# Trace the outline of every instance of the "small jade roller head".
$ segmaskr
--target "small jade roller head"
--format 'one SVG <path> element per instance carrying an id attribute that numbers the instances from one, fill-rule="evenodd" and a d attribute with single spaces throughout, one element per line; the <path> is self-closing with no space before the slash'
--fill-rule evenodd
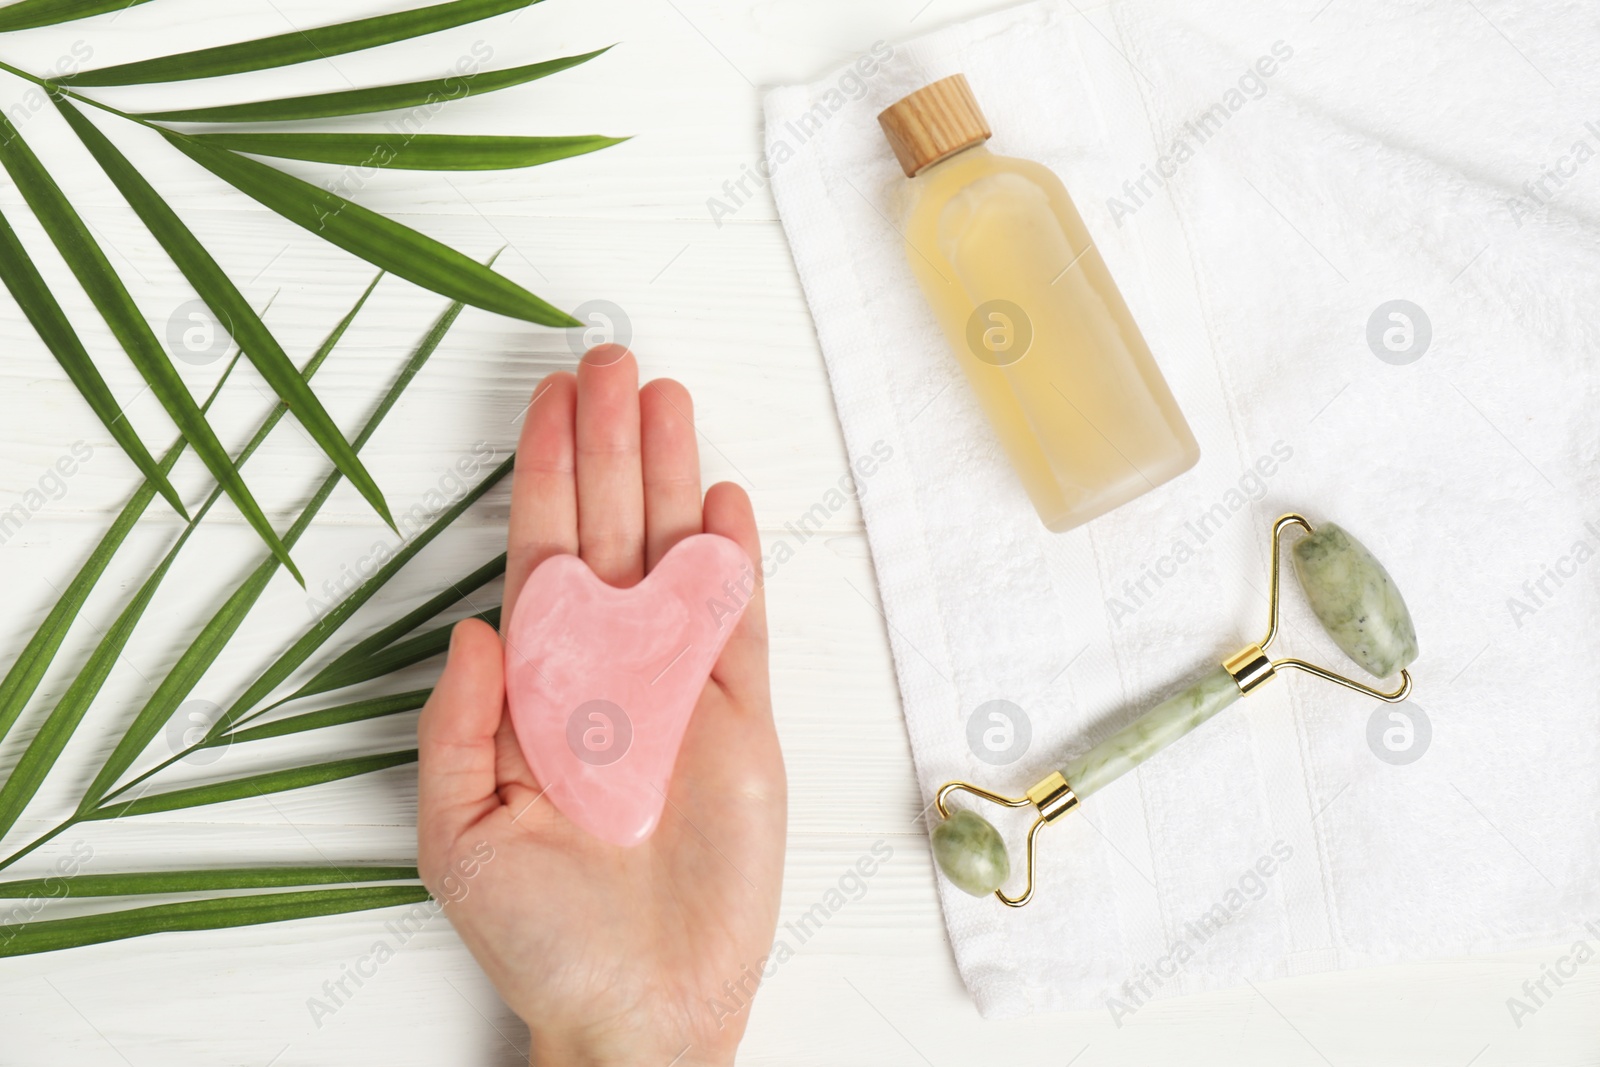
<path id="1" fill-rule="evenodd" d="M 958 888 L 972 895 L 982 897 L 996 891 L 1009 879 L 1010 865 L 1005 843 L 998 831 L 985 819 L 969 810 L 958 809 L 934 828 L 932 835 L 932 845 L 935 862 L 948 879 Z"/>
<path id="2" fill-rule="evenodd" d="M 1022 797 L 1003 796 L 962 781 L 945 782 L 934 799 L 942 820 L 932 831 L 932 854 L 941 871 L 960 890 L 979 897 L 993 893 L 1008 906 L 1020 907 L 1033 897 L 1035 841 L 1040 830 L 1075 808 L 1079 801 L 1141 763 L 1285 669 L 1300 670 L 1388 703 L 1406 699 L 1413 683 L 1406 668 L 1418 657 L 1418 645 L 1411 614 L 1388 572 L 1366 548 L 1341 527 L 1328 522 L 1316 528 L 1301 515 L 1280 516 L 1272 530 L 1268 628 L 1264 639 L 1239 651 L 1185 689 L 1031 787 Z M 1331 639 L 1352 660 L 1376 679 L 1400 677 L 1399 686 L 1387 692 L 1297 658 L 1270 659 L 1266 651 L 1278 634 L 1280 549 L 1284 534 L 1296 526 L 1307 534 L 1292 546 L 1295 573 L 1312 610 Z M 1004 839 L 988 821 L 970 810 L 949 808 L 948 798 L 958 790 L 1007 808 L 1034 807 L 1037 814 L 1027 838 L 1027 886 L 1020 896 L 1008 897 L 1001 889 L 1012 871 Z"/>
<path id="3" fill-rule="evenodd" d="M 1376 678 L 1387 678 L 1413 663 L 1419 652 L 1412 618 L 1401 595 L 1384 567 L 1364 546 L 1336 524 L 1325 523 L 1296 543 L 1291 550 L 1296 574 L 1310 606 L 1329 636 L 1347 656 Z"/>

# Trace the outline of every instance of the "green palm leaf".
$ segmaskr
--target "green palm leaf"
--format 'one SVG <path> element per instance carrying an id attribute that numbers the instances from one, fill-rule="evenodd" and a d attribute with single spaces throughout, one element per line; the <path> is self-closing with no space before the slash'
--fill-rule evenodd
<path id="1" fill-rule="evenodd" d="M 301 120 L 436 106 L 441 103 L 527 83 L 581 64 L 608 51 L 609 47 L 593 51 L 503 70 L 451 76 L 422 81 L 230 105 L 135 113 L 133 117 L 148 120 L 210 123 Z"/>
<path id="2" fill-rule="evenodd" d="M 0 788 L 0 837 L 10 830 L 63 750 L 117 662 L 160 584 L 196 526 L 192 521 L 165 557 L 108 629 L 31 741 L 16 766 Z"/>
<path id="3" fill-rule="evenodd" d="M 401 41 L 529 6 L 538 0 L 454 0 L 425 7 L 51 78 L 0 61 L 0 69 L 46 91 L 175 263 L 335 465 L 393 528 L 382 492 L 310 390 L 302 387 L 281 347 L 203 246 L 133 165 L 74 105 L 86 104 L 156 130 L 183 151 L 246 194 L 339 247 L 452 299 L 543 325 L 567 329 L 582 324 L 522 287 L 416 231 L 222 146 L 235 144 L 259 154 L 345 164 L 456 170 L 530 166 L 599 150 L 621 139 L 589 135 L 553 137 L 402 137 L 384 133 L 350 135 L 288 132 L 182 134 L 83 95 L 73 87 L 179 81 L 279 67 Z M 89 229 L 9 121 L 0 115 L 0 160 L 146 383 L 241 513 L 297 580 L 304 582 L 288 551 L 202 416 Z M 258 121 L 427 106 L 524 83 L 579 65 L 608 50 L 597 50 L 508 69 L 265 101 L 153 113 L 194 120 Z M 127 455 L 186 519 L 182 503 L 131 426 L 121 418 L 102 376 L 6 221 L 0 217 L 0 274 L 53 354 Z M 48 25 L 132 6 L 146 0 L 22 0 L 0 8 L 0 31 Z"/>
<path id="4" fill-rule="evenodd" d="M 229 325 L 229 330 L 253 365 L 328 457 L 392 528 L 395 524 L 380 489 L 323 406 L 254 309 L 186 225 L 117 148 L 76 108 L 58 95 L 55 104 L 87 148 L 207 305 Z"/>
<path id="5" fill-rule="evenodd" d="M 315 711 L 287 717 L 247 728 L 235 729 L 208 739 L 198 746 L 204 748 L 260 740 L 397 714 L 420 709 L 431 693 L 431 689 L 410 691 L 390 696 L 370 698 Z"/>
<path id="6" fill-rule="evenodd" d="M 77 334 L 5 217 L 0 213 L 0 277 L 38 334 L 119 446 L 178 513 L 187 519 L 188 514 L 178 494 L 125 417 Z"/>
<path id="7" fill-rule="evenodd" d="M 417 880 L 418 874 L 416 867 L 353 865 L 345 866 L 280 866 L 71 875 L 0 882 L 0 899 L 26 899 L 32 897 L 78 898 L 291 887 L 362 882 Z"/>
<path id="8" fill-rule="evenodd" d="M 145 3 L 150 0 L 23 0 L 0 9 L 0 32 L 41 27 L 86 18 L 91 16 L 123 9 Z"/>
<path id="9" fill-rule="evenodd" d="M 88 226 L 5 115 L 0 114 L 0 162 L 125 352 L 182 433 L 158 464 L 119 412 L 89 352 L 4 216 L 0 216 L 0 276 L 48 348 L 145 478 L 0 682 L 0 741 L 28 708 L 78 614 L 133 528 L 158 493 L 184 511 L 168 477 L 185 447 L 195 449 L 217 486 L 128 598 L 50 708 L 0 786 L 0 834 L 13 827 L 71 740 L 199 522 L 226 495 L 272 550 L 224 599 L 128 723 L 71 816 L 0 863 L 4 869 L 73 825 L 222 802 L 341 780 L 410 762 L 414 751 L 352 757 L 153 793 L 144 783 L 194 749 L 278 738 L 411 711 L 426 701 L 429 690 L 356 698 L 334 706 L 254 723 L 284 702 L 377 679 L 441 653 L 450 628 L 426 624 L 505 571 L 502 555 L 348 648 L 287 697 L 266 703 L 429 543 L 512 469 L 506 459 L 263 669 L 200 743 L 117 785 L 228 645 L 282 565 L 301 580 L 288 554 L 345 476 L 394 528 L 395 523 L 358 453 L 428 359 L 465 304 L 555 328 L 582 325 L 509 279 L 416 231 L 241 153 L 343 165 L 452 170 L 525 167 L 595 151 L 620 141 L 610 137 L 402 136 L 390 133 L 244 132 L 183 133 L 154 123 L 287 121 L 425 107 L 533 81 L 588 61 L 607 49 L 496 71 L 226 105 L 207 104 L 134 116 L 81 94 L 79 87 L 185 81 L 286 66 L 380 46 L 523 8 L 538 0 L 454 0 L 390 14 L 50 78 L 0 62 L 0 69 L 48 92 L 78 137 L 281 400 L 243 450 L 231 460 L 205 420 L 213 398 L 197 406 Z M 454 301 L 402 368 L 356 437 L 348 443 L 305 383 L 349 325 L 353 309 L 301 373 L 196 235 L 78 105 L 143 124 L 235 188 L 330 243 Z M 0 956 L 52 950 L 169 930 L 214 929 L 419 902 L 428 898 L 421 886 L 365 886 L 222 897 L 0 927 Z M 71 878 L 69 895 L 136 897 L 147 894 L 253 890 L 416 878 L 414 867 L 312 867 L 132 872 Z M 293 412 L 334 465 L 281 539 L 270 526 L 237 472 L 284 414 Z M 21 0 L 0 8 L 0 32 L 65 22 L 148 2 L 144 0 Z M 39 895 L 62 879 L 0 882 L 0 897 Z M 497 624 L 498 609 L 477 616 Z"/>
<path id="10" fill-rule="evenodd" d="M 303 581 L 285 546 L 266 518 L 128 292 L 80 216 L 6 116 L 0 112 L 0 162 L 142 376 L 204 464 L 265 543 L 303 586 Z"/>
<path id="11" fill-rule="evenodd" d="M 277 559 L 268 557 L 235 589 L 201 629 L 145 703 L 91 783 L 80 806 L 80 813 L 99 802 L 161 729 L 226 646 L 277 570 Z M 366 443 L 432 353 L 460 311 L 458 304 L 447 310 L 408 361 L 353 443 L 358 450 Z M 301 537 L 341 479 L 338 471 L 329 474 L 284 538 L 291 545 Z M 300 655 L 284 672 L 285 677 L 350 614 L 345 611 L 333 625 L 323 628 L 328 616 L 313 630 L 314 642 L 304 637 L 279 659 L 280 665 Z M 425 533 L 402 553 L 407 559 L 443 527 L 436 522 L 432 533 Z M 252 696 L 262 680 L 245 695 L 251 699 L 244 710 L 254 707 L 260 698 Z M 218 721 L 222 728 L 237 717 L 231 714 Z M 281 678 L 266 685 L 268 693 Z M 371 584 L 385 569 L 363 584 Z M 481 482 L 478 494 L 488 487 Z"/>
<path id="12" fill-rule="evenodd" d="M 96 776 L 80 804 L 76 818 L 86 817 L 95 805 L 124 794 L 187 753 L 177 754 L 112 791 L 111 787 L 153 739 L 218 655 L 264 588 L 276 562 L 270 558 L 224 603 L 158 686 Z M 210 747 L 223 732 L 231 732 L 278 705 L 259 706 L 264 699 L 318 649 L 423 548 L 512 470 L 514 455 L 501 464 L 329 612 L 273 662 L 219 718 L 196 748 Z M 301 517 L 306 523 L 322 501 L 316 500 Z"/>
<path id="13" fill-rule="evenodd" d="M 448 647 L 454 623 L 433 629 L 410 639 L 398 642 L 367 657 L 338 665 L 338 669 L 324 670 L 311 682 L 294 694 L 297 698 L 351 686 L 359 683 L 388 675 L 444 653 Z M 499 629 L 501 612 L 498 607 L 470 616 Z"/>
<path id="14" fill-rule="evenodd" d="M 569 328 L 583 324 L 485 266 L 435 240 L 338 195 L 246 157 L 207 146 L 191 136 L 163 130 L 170 143 L 223 180 L 289 220 L 389 272 L 458 301 L 498 313 L 549 326 Z"/>
<path id="15" fill-rule="evenodd" d="M 212 930 L 413 904 L 429 899 L 427 890 L 419 886 L 387 886 L 366 888 L 330 889 L 285 893 L 264 893 L 144 907 L 93 915 L 0 927 L 0 957 L 17 956 L 89 945 L 161 932 Z"/>
<path id="16" fill-rule="evenodd" d="M 426 135 L 401 132 L 360 133 L 214 133 L 191 135 L 198 141 L 212 148 L 359 167 L 457 171 L 525 168 L 600 150 L 628 139 L 596 135 L 535 137 L 507 136 Z"/>
<path id="17" fill-rule="evenodd" d="M 109 629 L 103 632 L 93 651 L 48 715 L 0 789 L 0 837 L 10 830 L 38 789 L 100 691 L 155 594 L 188 539 L 222 495 L 220 487 L 214 490 Z M 352 310 L 297 375 L 303 382 L 315 374 L 357 310 L 361 308 L 377 283 L 375 279 Z M 239 455 L 237 462 L 241 466 L 259 447 L 286 412 L 281 404 L 268 415 Z"/>
<path id="18" fill-rule="evenodd" d="M 539 0 L 453 0 L 447 3 L 227 45 L 81 72 L 59 79 L 80 86 L 106 86 L 189 80 L 272 68 L 321 59 L 420 36 L 528 6 Z"/>
<path id="19" fill-rule="evenodd" d="M 62 723 L 70 718 L 74 727 L 83 716 L 83 709 L 98 695 L 105 676 L 101 664 L 107 669 L 126 640 L 126 634 L 115 629 L 101 637 L 101 642 L 90 655 L 90 660 L 97 668 L 91 672 L 80 672 L 67 693 L 51 712 L 46 722 L 0 789 L 0 835 L 10 828 L 51 767 L 72 733 L 70 726 L 65 731 L 51 728 L 50 722 L 61 717 Z M 150 491 L 148 486 L 141 491 L 142 503 L 138 493 L 123 511 L 112 531 L 117 534 L 118 526 L 126 526 L 114 540 L 108 533 L 90 561 L 74 580 L 51 613 L 54 620 L 66 605 L 70 612 L 60 620 L 62 638 L 72 617 L 77 612 L 112 555 L 149 502 Z M 307 362 L 302 376 L 309 379 L 325 361 L 378 285 L 378 277 L 371 284 Z M 238 461 L 243 462 L 258 449 L 286 412 L 285 406 L 279 405 L 269 413 L 240 453 Z M 158 569 L 158 574 L 165 574 L 182 542 L 217 498 L 214 492 L 189 526 Z M 142 590 L 133 602 L 138 603 L 140 612 L 149 600 L 146 590 Z M 181 449 L 176 445 L 163 462 L 175 462 Z M 5 712 L 7 706 L 0 703 L 0 713 Z M 147 589 L 154 593 L 154 587 L 146 582 Z M 55 637 L 56 645 L 61 644 L 61 637 Z M 90 566 L 97 564 L 96 569 L 90 574 Z M 43 674 L 43 664 L 37 670 Z M 5 683 L 11 683 L 9 674 Z"/>
<path id="20" fill-rule="evenodd" d="M 0 862 L 0 869 L 9 866 L 70 826 L 83 821 L 106 818 L 104 801 L 114 800 L 188 753 L 180 753 L 108 795 L 105 790 L 125 771 L 216 658 L 276 571 L 277 560 L 269 556 L 227 599 L 162 680 L 102 768 L 74 814 L 52 830 Z M 433 352 L 462 309 L 458 303 L 442 314 L 401 371 L 357 438 L 356 447 L 363 446 Z M 510 458 L 463 501 L 423 532 L 404 557 L 408 559 L 463 511 L 465 507 L 510 470 Z M 353 603 L 328 626 L 318 623 L 320 631 L 299 642 L 278 662 L 297 664 L 336 629 L 354 610 Z M 337 472 L 330 474 L 290 532 L 291 542 L 305 530 L 340 478 Z M 352 310 L 308 365 L 308 373 L 325 357 L 348 326 Z M 281 404 L 246 450 L 253 450 L 285 410 Z M 376 591 L 375 586 L 358 592 L 363 599 Z M 406 709 L 374 709 L 372 715 Z M 276 684 L 270 670 L 268 686 Z M 394 570 L 380 575 L 385 581 Z"/>
<path id="21" fill-rule="evenodd" d="M 331 676 L 351 665 L 365 661 L 378 652 L 457 602 L 468 598 L 481 587 L 504 573 L 507 557 L 504 552 L 497 557 L 451 585 L 400 618 L 380 629 L 339 655 L 303 686 L 279 703 L 338 687 L 322 684 Z"/>
<path id="22" fill-rule="evenodd" d="M 72 623 L 114 555 L 156 495 L 155 485 L 147 480 L 135 492 L 63 592 L 0 682 L 0 740 L 3 740 L 37 689 L 39 683 L 53 661 Z M 162 458 L 160 468 L 162 475 L 168 474 L 187 445 L 181 436 Z M 202 412 L 207 411 L 238 361 L 235 355 L 202 407 Z"/>
<path id="23" fill-rule="evenodd" d="M 145 795 L 129 800 L 96 807 L 85 815 L 84 821 L 97 821 L 136 816 L 245 799 L 314 786 L 414 762 L 418 753 L 413 749 L 369 756 L 355 757 L 265 773 L 203 785 Z"/>
<path id="24" fill-rule="evenodd" d="M 504 461 L 390 559 L 370 577 L 364 581 L 274 662 L 218 720 L 215 729 L 225 729 L 240 721 L 316 651 L 422 549 L 511 471 L 515 460 L 513 455 Z"/>

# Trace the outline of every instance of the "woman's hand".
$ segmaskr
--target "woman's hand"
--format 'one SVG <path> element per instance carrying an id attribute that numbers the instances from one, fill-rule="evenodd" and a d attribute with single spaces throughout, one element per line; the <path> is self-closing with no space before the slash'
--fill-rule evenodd
<path id="1" fill-rule="evenodd" d="M 473 619 L 457 625 L 445 669 L 419 721 L 419 864 L 423 878 L 505 1000 L 531 1028 L 533 1062 L 542 1065 L 619 1063 L 630 1067 L 730 1063 L 747 1021 L 751 980 L 771 948 L 779 900 L 786 827 L 785 777 L 771 711 L 764 596 L 758 588 L 713 670 L 687 728 L 658 830 L 633 849 L 607 845 L 574 826 L 546 799 L 522 755 L 506 709 L 502 642 L 493 628 Z M 514 475 L 503 615 L 509 621 L 517 594 L 534 566 L 557 552 L 578 554 L 602 580 L 624 588 L 640 581 L 676 541 L 702 531 L 725 535 L 743 547 L 760 575 L 759 541 L 750 503 L 740 487 L 722 482 L 702 495 L 690 396 L 678 383 L 659 379 L 638 390 L 636 360 L 618 345 L 591 349 L 576 372 L 552 374 L 536 390 L 521 437 Z"/>

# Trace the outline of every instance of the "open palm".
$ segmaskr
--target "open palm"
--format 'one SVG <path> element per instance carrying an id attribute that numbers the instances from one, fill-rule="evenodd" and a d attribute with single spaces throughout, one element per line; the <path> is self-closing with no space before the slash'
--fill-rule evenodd
<path id="1" fill-rule="evenodd" d="M 658 830 L 638 847 L 618 848 L 587 835 L 545 799 L 518 746 L 505 705 L 502 642 L 492 627 L 472 619 L 457 625 L 445 671 L 419 720 L 419 865 L 425 881 L 508 1004 L 530 1025 L 534 1063 L 728 1064 L 746 1024 L 754 979 L 772 943 L 781 881 L 786 819 L 785 778 L 771 711 L 764 598 L 758 589 L 712 671 L 686 732 Z M 634 357 L 615 345 L 588 352 L 576 375 L 555 373 L 542 382 L 530 406 L 515 465 L 503 618 L 510 619 L 516 596 L 532 569 L 552 554 L 575 553 L 603 580 L 623 588 L 639 582 L 678 540 L 701 531 L 722 534 L 742 545 L 759 574 L 759 541 L 748 497 L 736 485 L 716 484 L 702 498 L 691 400 L 681 384 L 659 379 L 639 391 Z"/>

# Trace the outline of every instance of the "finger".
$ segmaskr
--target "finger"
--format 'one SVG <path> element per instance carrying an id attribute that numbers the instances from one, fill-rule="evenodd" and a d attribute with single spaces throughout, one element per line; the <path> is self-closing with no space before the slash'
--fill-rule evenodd
<path id="1" fill-rule="evenodd" d="M 445 668 L 424 707 L 418 723 L 418 763 L 419 785 L 418 818 L 419 848 L 427 855 L 437 856 L 468 827 L 498 806 L 495 739 L 501 723 L 504 704 L 502 645 L 494 629 L 480 620 L 467 618 L 454 627 Z"/>
<path id="2" fill-rule="evenodd" d="M 548 375 L 535 390 L 520 437 L 513 475 L 512 500 L 508 531 L 508 555 L 501 625 L 509 626 L 515 599 L 533 568 L 553 554 L 578 552 L 577 497 L 574 430 L 577 384 L 575 377 L 566 371 Z"/>
<path id="3" fill-rule="evenodd" d="M 738 485 L 724 482 L 712 486 L 707 492 L 704 505 L 704 530 L 730 538 L 743 548 L 750 561 L 749 583 L 753 592 L 739 622 L 712 671 L 712 677 L 726 688 L 737 702 L 748 701 L 770 708 L 768 700 L 768 634 L 759 537 L 749 496 Z"/>
<path id="4" fill-rule="evenodd" d="M 636 585 L 644 573 L 644 521 L 637 366 L 634 356 L 619 345 L 602 345 L 588 351 L 579 367 L 575 424 L 577 483 L 577 521 L 579 553 L 599 578 L 617 587 Z"/>
<path id="5" fill-rule="evenodd" d="M 509 715 L 504 718 L 494 739 L 495 751 L 495 772 L 502 799 L 510 806 L 513 802 L 512 790 L 526 790 L 530 792 L 540 792 L 540 787 L 525 757 Z"/>
<path id="6" fill-rule="evenodd" d="M 650 571 L 671 546 L 683 538 L 702 531 L 702 501 L 698 453 L 691 396 L 682 385 L 669 379 L 658 379 L 645 385 L 639 396 L 645 523 L 645 569 Z"/>

